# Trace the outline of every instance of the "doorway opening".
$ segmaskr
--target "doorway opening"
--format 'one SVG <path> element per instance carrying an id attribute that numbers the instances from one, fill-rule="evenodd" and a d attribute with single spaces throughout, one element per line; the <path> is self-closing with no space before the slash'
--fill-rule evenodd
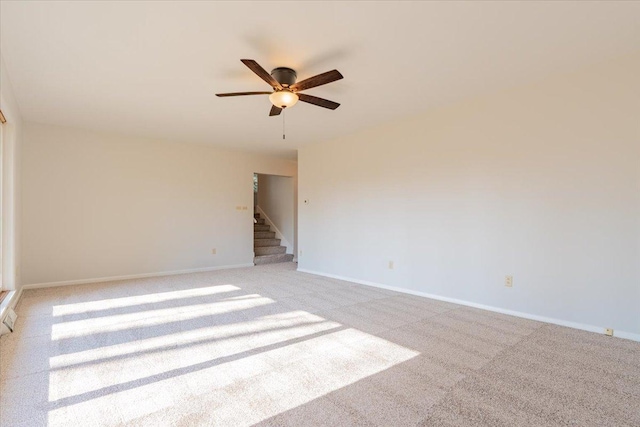
<path id="1" fill-rule="evenodd" d="M 293 261 L 295 250 L 295 236 L 294 181 L 293 177 L 254 173 L 254 264 L 258 265 Z"/>

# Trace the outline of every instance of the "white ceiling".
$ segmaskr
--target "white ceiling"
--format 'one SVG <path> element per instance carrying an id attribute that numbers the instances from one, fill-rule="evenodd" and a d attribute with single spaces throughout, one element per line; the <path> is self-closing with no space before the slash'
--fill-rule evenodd
<path id="1" fill-rule="evenodd" d="M 386 121 L 413 114 L 466 97 L 484 94 L 640 50 L 640 2 L 389 2 L 223 2 L 101 2 L 1 2 L 1 50 L 24 120 L 187 142 L 204 143 L 295 158 L 297 146 L 333 138 Z M 215 92 L 269 90 L 268 86 L 239 61 L 243 57 L 257 60 L 268 71 L 280 65 L 297 69 L 299 80 L 337 67 L 346 79 L 307 91 L 343 104 L 336 112 L 300 103 L 286 113 L 287 141 L 281 140 L 282 117 L 268 117 L 269 97 L 216 98 Z"/>

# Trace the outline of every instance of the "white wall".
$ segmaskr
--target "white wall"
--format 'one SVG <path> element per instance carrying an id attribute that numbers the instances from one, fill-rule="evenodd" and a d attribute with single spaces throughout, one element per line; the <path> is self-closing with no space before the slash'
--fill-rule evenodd
<path id="1" fill-rule="evenodd" d="M 635 334 L 640 332 L 640 54 L 490 96 L 472 100 L 330 142 L 304 147 L 299 152 L 299 269 L 357 279 L 515 311 Z M 504 275 L 514 275 L 513 289 L 504 287 Z M 388 269 L 388 261 L 395 261 L 395 270 Z"/>
<path id="2" fill-rule="evenodd" d="M 14 290 L 20 288 L 20 233 L 21 225 L 19 220 L 21 203 L 20 186 L 20 165 L 22 130 L 22 120 L 18 105 L 14 96 L 9 76 L 6 70 L 2 57 L 0 57 L 0 107 L 8 122 L 1 125 L 2 139 L 1 159 L 2 163 L 1 191 L 2 203 L 1 242 L 2 282 L 5 289 Z"/>
<path id="3" fill-rule="evenodd" d="M 223 151 L 207 146 L 154 141 L 27 123 L 25 127 L 23 162 L 23 280 L 25 284 L 34 284 L 234 265 L 253 264 L 253 172 L 286 175 L 296 175 L 296 162 L 239 152 Z M 248 209 L 236 210 L 238 206 Z"/>
<path id="4" fill-rule="evenodd" d="M 281 234 L 278 238 L 282 238 L 281 244 L 287 247 L 287 253 L 291 254 L 295 254 L 295 250 L 294 246 L 295 238 L 294 232 L 295 226 L 294 203 L 294 178 L 272 175 L 258 174 L 258 205 Z"/>

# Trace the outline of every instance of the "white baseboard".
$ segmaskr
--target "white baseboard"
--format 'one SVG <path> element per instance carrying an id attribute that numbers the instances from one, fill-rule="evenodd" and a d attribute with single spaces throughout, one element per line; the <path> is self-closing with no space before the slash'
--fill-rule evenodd
<path id="1" fill-rule="evenodd" d="M 633 341 L 640 342 L 640 334 L 631 333 L 622 331 L 617 331 L 614 333 L 614 337 L 621 338 Z"/>
<path id="2" fill-rule="evenodd" d="M 35 289 L 53 287 L 108 282 L 133 279 L 177 275 L 184 274 L 237 268 L 254 267 L 254 263 L 249 263 L 247 264 L 241 264 L 220 266 L 181 270 L 139 274 L 85 279 L 31 284 L 22 286 L 21 291 L 24 289 Z"/>
<path id="3" fill-rule="evenodd" d="M 351 282 L 364 285 L 418 296 L 462 305 L 513 316 L 567 327 L 596 333 L 603 334 L 605 328 L 601 327 L 537 315 L 485 305 L 463 300 L 436 295 L 404 288 L 386 285 L 374 282 L 356 279 L 337 275 L 314 271 L 298 268 L 297 271 Z M 622 331 L 615 331 L 614 337 L 640 342 L 640 334 L 638 334 Z"/>
<path id="4" fill-rule="evenodd" d="M 22 288 L 18 289 L 20 290 L 14 291 L 10 291 L 10 293 L 0 305 L 0 324 L 3 321 L 8 309 L 12 309 L 14 310 L 22 295 Z"/>

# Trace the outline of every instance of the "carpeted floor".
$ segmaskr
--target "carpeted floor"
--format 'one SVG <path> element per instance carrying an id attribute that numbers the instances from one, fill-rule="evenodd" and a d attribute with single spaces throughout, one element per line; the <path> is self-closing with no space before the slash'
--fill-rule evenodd
<path id="1" fill-rule="evenodd" d="M 640 426 L 640 344 L 465 307 L 296 272 L 294 263 L 252 268 L 27 291 L 19 302 L 17 332 L 0 339 L 0 426 L 8 426 L 282 426 L 417 426 Z"/>

